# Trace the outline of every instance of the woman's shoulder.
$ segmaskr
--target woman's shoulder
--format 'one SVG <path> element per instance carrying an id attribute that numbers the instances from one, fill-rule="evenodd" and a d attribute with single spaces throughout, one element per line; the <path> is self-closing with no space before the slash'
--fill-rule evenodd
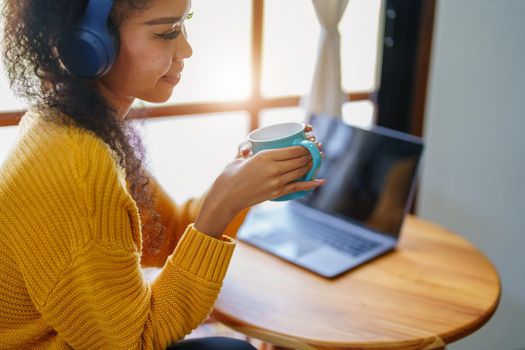
<path id="1" fill-rule="evenodd" d="M 68 116 L 62 112 L 50 110 L 45 112 L 37 109 L 30 109 L 23 116 L 20 123 L 20 135 L 19 140 L 30 140 L 36 143 L 40 146 L 45 146 L 55 148 L 61 148 L 73 151 L 78 150 L 78 146 L 84 144 L 90 144 L 93 146 L 100 146 L 104 143 L 93 133 L 76 126 Z"/>
<path id="2" fill-rule="evenodd" d="M 20 123 L 20 134 L 16 146 L 23 151 L 26 150 L 31 152 L 38 157 L 55 157 L 60 161 L 68 160 L 73 161 L 79 157 L 85 161 L 93 154 L 97 155 L 97 159 L 104 159 L 103 155 L 111 156 L 112 152 L 104 142 L 92 132 L 81 128 L 75 125 L 67 115 L 58 111 L 46 112 L 47 113 L 56 113 L 53 115 L 45 114 L 39 110 L 31 109 L 26 112 Z"/>
<path id="3" fill-rule="evenodd" d="M 108 146 L 92 132 L 84 130 L 66 121 L 62 121 L 63 116 L 59 116 L 55 119 L 44 118 L 38 111 L 28 110 L 19 124 L 20 128 L 19 135 L 0 171 L 3 176 L 18 176 L 23 175 L 33 177 L 41 177 L 46 175 L 57 178 L 76 176 L 85 177 L 88 173 L 93 175 L 95 171 L 101 167 L 110 169 L 116 176 L 120 177 L 121 169 L 116 163 Z"/>

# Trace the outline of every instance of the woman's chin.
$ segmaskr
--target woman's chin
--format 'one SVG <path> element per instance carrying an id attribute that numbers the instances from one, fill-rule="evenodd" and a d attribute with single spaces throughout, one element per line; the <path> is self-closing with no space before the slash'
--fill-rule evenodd
<path id="1" fill-rule="evenodd" d="M 169 94 L 165 93 L 159 93 L 151 96 L 147 95 L 149 96 L 137 97 L 141 100 L 151 103 L 162 103 L 167 102 L 170 98 L 172 94 L 171 90 Z"/>

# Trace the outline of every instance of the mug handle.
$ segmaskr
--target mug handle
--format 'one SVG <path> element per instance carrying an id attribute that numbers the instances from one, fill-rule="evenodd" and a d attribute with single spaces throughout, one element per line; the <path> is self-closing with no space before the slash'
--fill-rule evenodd
<path id="1" fill-rule="evenodd" d="M 311 181 L 313 178 L 316 172 L 320 167 L 322 158 L 319 150 L 317 146 L 314 142 L 307 140 L 298 140 L 294 142 L 294 146 L 300 146 L 304 147 L 308 150 L 311 155 L 313 160 L 313 164 L 311 169 L 306 176 L 304 181 Z"/>

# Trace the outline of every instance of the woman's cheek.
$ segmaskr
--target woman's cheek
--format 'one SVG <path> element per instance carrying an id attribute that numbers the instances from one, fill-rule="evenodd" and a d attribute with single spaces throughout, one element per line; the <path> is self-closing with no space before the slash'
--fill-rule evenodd
<path id="1" fill-rule="evenodd" d="M 163 58 L 162 54 L 158 53 L 156 54 L 149 52 L 147 57 L 143 57 L 138 63 L 142 68 L 138 67 L 142 72 L 146 68 L 145 62 L 148 62 L 147 69 L 150 76 L 153 76 L 158 79 L 169 72 L 171 64 L 171 59 Z"/>

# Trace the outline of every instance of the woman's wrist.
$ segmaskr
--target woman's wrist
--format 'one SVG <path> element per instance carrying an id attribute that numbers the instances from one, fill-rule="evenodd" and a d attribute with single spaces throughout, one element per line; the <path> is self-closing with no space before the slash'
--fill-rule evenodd
<path id="1" fill-rule="evenodd" d="M 196 219 L 194 226 L 196 229 L 215 238 L 221 238 L 228 225 L 232 221 L 236 214 L 234 210 L 230 209 L 226 202 L 217 198 L 210 193 L 206 198 Z"/>

